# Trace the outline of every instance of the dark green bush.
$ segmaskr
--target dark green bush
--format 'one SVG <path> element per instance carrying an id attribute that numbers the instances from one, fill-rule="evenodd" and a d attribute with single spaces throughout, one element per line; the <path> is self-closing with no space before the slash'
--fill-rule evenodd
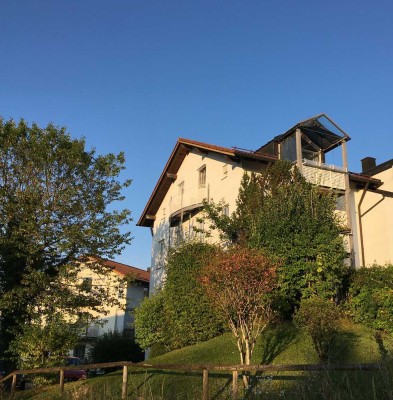
<path id="1" fill-rule="evenodd" d="M 362 323 L 372 328 L 386 331 L 392 333 L 393 331 L 393 265 L 379 266 L 375 265 L 368 268 L 363 268 L 354 272 L 352 276 L 352 282 L 350 286 L 348 307 L 355 321 Z"/>
<path id="2" fill-rule="evenodd" d="M 94 363 L 112 362 L 119 361 L 127 361 L 138 362 L 144 360 L 144 354 L 140 347 L 135 342 L 133 339 L 116 331 L 114 332 L 110 331 L 98 337 L 96 341 L 90 350 L 88 356 L 90 361 Z"/>
<path id="3" fill-rule="evenodd" d="M 144 350 L 155 345 L 160 346 L 164 346 L 168 345 L 167 332 L 167 325 L 165 321 L 164 298 L 164 291 L 160 291 L 144 299 L 138 308 L 136 308 L 134 313 L 135 321 L 135 331 L 136 341 Z"/>
<path id="4" fill-rule="evenodd" d="M 329 361 L 331 354 L 332 346 L 338 334 L 338 326 L 340 315 L 340 311 L 334 303 L 328 300 L 315 296 L 310 298 L 302 300 L 299 308 L 296 312 L 294 318 L 295 323 L 300 327 L 305 328 L 311 337 L 315 349 L 321 361 Z"/>
<path id="5" fill-rule="evenodd" d="M 223 331 L 223 323 L 214 310 L 205 295 L 199 279 L 202 267 L 209 261 L 216 251 L 216 247 L 210 244 L 199 242 L 187 242 L 170 253 L 167 262 L 167 276 L 164 291 L 166 315 L 170 325 L 170 344 L 171 348 L 178 348 L 193 344 L 213 338 Z"/>
<path id="6" fill-rule="evenodd" d="M 213 255 L 216 251 L 216 247 L 210 244 L 198 242 L 187 242 L 169 253 L 167 260 L 165 286 L 160 292 L 145 300 L 135 312 L 136 339 L 143 349 L 157 345 L 170 350 L 208 340 L 220 334 L 223 330 L 223 323 L 217 315 L 206 298 L 199 279 L 202 267 Z"/>

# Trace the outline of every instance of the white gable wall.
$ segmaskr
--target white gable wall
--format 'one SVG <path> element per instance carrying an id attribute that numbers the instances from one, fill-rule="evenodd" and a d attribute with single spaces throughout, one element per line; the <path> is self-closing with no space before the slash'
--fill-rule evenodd
<path id="1" fill-rule="evenodd" d="M 223 199 L 229 206 L 229 214 L 235 210 L 238 191 L 244 170 L 240 164 L 220 154 L 210 152 L 205 155 L 192 150 L 185 158 L 177 173 L 177 177 L 170 187 L 157 213 L 153 229 L 153 240 L 151 266 L 151 275 L 150 290 L 153 291 L 160 286 L 165 278 L 163 266 L 165 256 L 169 246 L 176 246 L 176 228 L 172 228 L 170 233 L 169 217 L 180 209 L 202 203 L 203 199 L 210 199 L 217 203 Z M 187 216 L 183 221 L 182 228 L 186 235 L 194 237 L 193 226 L 200 226 L 195 216 L 191 218 Z M 200 171 L 206 167 L 206 181 L 204 185 L 200 185 Z M 211 237 L 212 241 L 219 241 L 218 235 Z"/>

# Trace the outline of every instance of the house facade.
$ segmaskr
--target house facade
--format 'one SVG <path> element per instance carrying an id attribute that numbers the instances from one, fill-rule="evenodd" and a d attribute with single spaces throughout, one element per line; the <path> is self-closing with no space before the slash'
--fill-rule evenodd
<path id="1" fill-rule="evenodd" d="M 89 263 L 84 263 L 78 276 L 79 281 L 92 291 L 104 289 L 108 293 L 108 297 L 114 298 L 118 304 L 110 304 L 109 302 L 103 306 L 104 309 L 102 313 L 95 313 L 96 322 L 92 323 L 87 326 L 79 344 L 73 351 L 73 355 L 78 357 L 83 360 L 86 357 L 88 349 L 100 335 L 110 331 L 115 331 L 125 334 L 131 338 L 134 338 L 134 324 L 133 311 L 149 293 L 150 272 L 124 264 L 109 260 L 101 260 L 103 268 L 107 269 L 106 273 L 100 273 L 97 269 L 89 267 Z"/>
<path id="2" fill-rule="evenodd" d="M 393 230 L 388 226 L 393 224 L 393 176 L 392 161 L 377 166 L 375 161 L 369 157 L 363 161 L 363 169 L 361 173 L 353 173 L 348 170 L 347 152 L 347 143 L 351 138 L 325 114 L 322 114 L 298 123 L 284 133 L 275 137 L 255 151 L 248 151 L 238 148 L 227 148 L 180 138 L 177 142 L 138 222 L 139 226 L 149 227 L 152 233 L 151 290 L 159 289 L 165 279 L 164 262 L 168 248 L 176 246 L 183 240 L 195 238 L 205 228 L 200 218 L 204 199 L 216 201 L 224 200 L 229 206 L 223 211 L 229 214 L 235 210 L 239 186 L 244 173 L 261 171 L 277 160 L 287 160 L 296 165 L 306 180 L 327 190 L 333 190 L 337 195 L 337 210 L 343 227 L 342 234 L 348 257 L 348 262 L 354 267 L 366 266 L 376 262 L 380 264 L 393 261 Z M 218 235 L 213 236 L 208 240 L 219 241 Z"/>

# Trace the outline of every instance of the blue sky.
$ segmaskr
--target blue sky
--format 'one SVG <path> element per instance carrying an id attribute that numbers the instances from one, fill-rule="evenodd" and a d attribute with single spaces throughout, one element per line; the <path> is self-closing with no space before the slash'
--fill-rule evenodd
<path id="1" fill-rule="evenodd" d="M 230 1 L 179 1 L 24 0 L 12 1 L 0 0 L 0 114 L 5 118 L 23 119 L 44 126 L 49 122 L 66 127 L 73 137 L 85 136 L 89 147 L 95 147 L 99 153 L 125 151 L 128 167 L 123 177 L 133 178 L 133 184 L 125 193 L 127 199 L 124 205 L 132 210 L 135 223 L 130 227 L 135 240 L 117 260 L 143 269 L 150 265 L 150 230 L 135 225 L 178 137 L 184 137 L 219 145 L 255 149 L 301 120 L 324 111 L 352 137 L 348 147 L 350 170 L 360 171 L 360 158 L 374 155 L 379 163 L 392 158 L 393 76 L 393 1 Z"/>

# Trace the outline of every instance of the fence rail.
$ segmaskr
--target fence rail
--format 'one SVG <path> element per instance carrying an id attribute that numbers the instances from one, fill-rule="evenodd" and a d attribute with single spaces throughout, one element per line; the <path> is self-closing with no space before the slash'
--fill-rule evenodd
<path id="1" fill-rule="evenodd" d="M 122 400 L 126 400 L 128 393 L 128 368 L 137 369 L 171 370 L 193 372 L 202 372 L 202 383 L 203 387 L 202 394 L 202 400 L 208 400 L 209 396 L 208 388 L 209 380 L 209 372 L 219 371 L 224 372 L 232 372 L 232 399 L 236 400 L 238 397 L 238 384 L 239 372 L 292 371 L 346 371 L 361 370 L 365 371 L 378 370 L 381 368 L 382 364 L 371 363 L 367 364 L 345 364 L 341 365 L 331 364 L 298 364 L 276 365 L 267 364 L 247 365 L 227 365 L 205 364 L 162 364 L 134 363 L 126 361 L 120 361 L 120 362 L 102 363 L 75 366 L 43 368 L 23 370 L 16 370 L 6 376 L 0 380 L 0 384 L 12 378 L 11 391 L 11 397 L 13 397 L 16 389 L 17 375 L 28 375 L 40 373 L 59 373 L 59 386 L 61 391 L 64 391 L 64 371 L 71 370 L 82 370 L 101 369 L 119 367 L 123 367 L 122 384 Z"/>

